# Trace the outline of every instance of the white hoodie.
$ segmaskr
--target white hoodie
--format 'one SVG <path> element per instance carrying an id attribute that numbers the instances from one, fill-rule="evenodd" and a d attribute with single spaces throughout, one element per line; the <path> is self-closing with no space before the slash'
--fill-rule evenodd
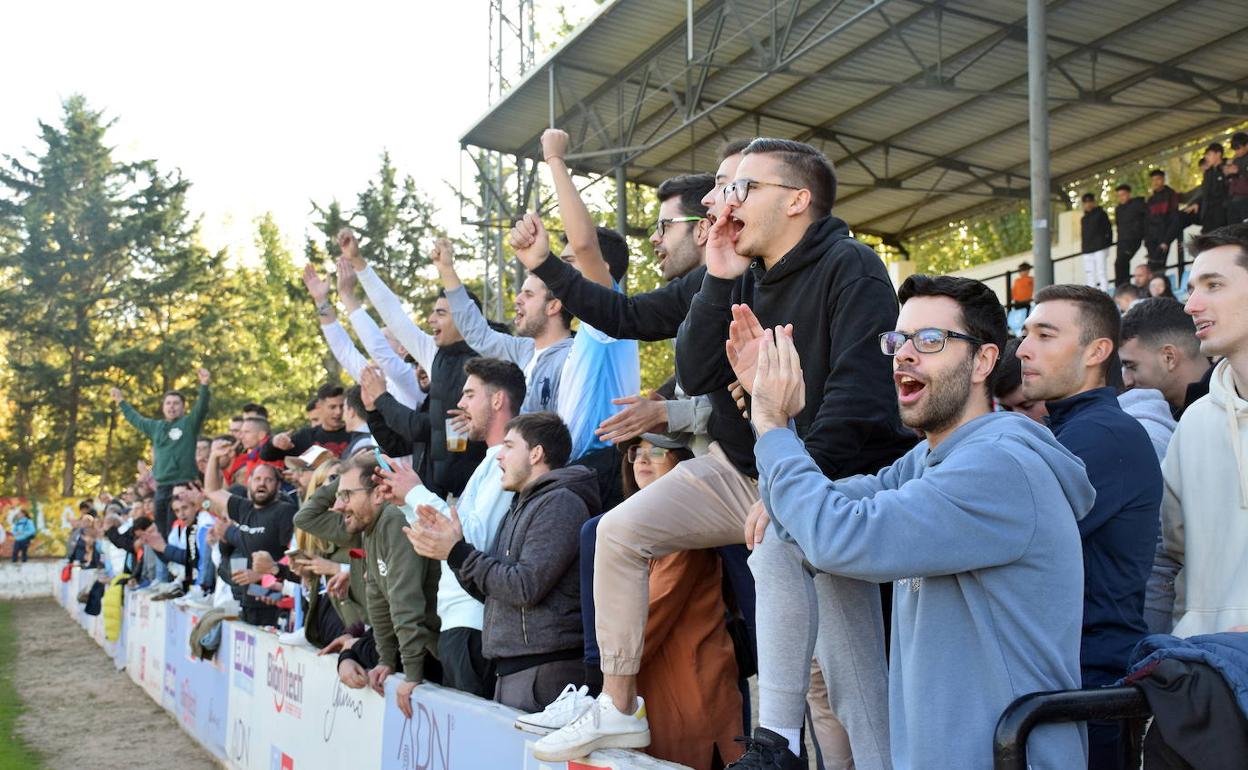
<path id="1" fill-rule="evenodd" d="M 1164 549 L 1181 567 L 1175 582 L 1175 635 L 1182 637 L 1226 631 L 1233 626 L 1248 625 L 1248 401 L 1237 394 L 1229 361 L 1224 360 L 1215 367 L 1208 394 L 1187 408 L 1173 437 L 1163 467 L 1165 486 L 1162 507 Z"/>

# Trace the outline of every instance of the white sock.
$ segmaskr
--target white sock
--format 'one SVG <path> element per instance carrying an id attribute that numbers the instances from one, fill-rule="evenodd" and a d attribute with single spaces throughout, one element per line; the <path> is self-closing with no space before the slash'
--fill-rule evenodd
<path id="1" fill-rule="evenodd" d="M 800 742 L 800 728 L 784 728 L 772 727 L 760 724 L 760 726 L 773 732 L 781 736 L 787 740 L 789 745 L 789 750 L 795 754 L 799 754 Z"/>

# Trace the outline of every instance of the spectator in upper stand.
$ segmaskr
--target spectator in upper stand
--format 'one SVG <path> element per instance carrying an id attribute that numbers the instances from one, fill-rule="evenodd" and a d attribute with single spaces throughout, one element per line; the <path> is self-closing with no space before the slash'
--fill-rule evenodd
<path id="1" fill-rule="evenodd" d="M 16 564 L 19 560 L 19 553 L 22 564 L 28 562 L 30 545 L 37 534 L 35 523 L 24 510 L 18 509 L 13 524 L 13 532 L 14 543 L 11 561 Z"/>
<path id="2" fill-rule="evenodd" d="M 453 268 L 453 255 L 449 242 L 443 239 L 435 247 L 432 260 L 439 273 L 456 325 L 464 335 L 465 340 L 481 355 L 515 362 L 526 373 L 527 395 L 521 413 L 554 411 L 558 408 L 561 376 L 573 343 L 571 331 L 572 316 L 549 290 L 541 279 L 531 274 L 526 278 L 515 299 L 515 337 L 490 328 L 479 306 L 472 303 Z"/>
<path id="3" fill-rule="evenodd" d="M 1149 296 L 1154 298 L 1159 297 L 1171 299 L 1177 299 L 1174 295 L 1169 277 L 1164 274 L 1159 274 L 1154 276 L 1149 280 L 1148 287 Z"/>
<path id="4" fill-rule="evenodd" d="M 123 416 L 137 429 L 151 439 L 154 462 L 152 475 L 156 483 L 155 521 L 162 536 L 167 537 L 172 523 L 171 497 L 173 488 L 176 484 L 198 480 L 199 474 L 195 460 L 196 442 L 208 413 L 210 398 L 208 384 L 210 377 L 208 370 L 201 367 L 197 373 L 200 385 L 195 406 L 188 414 L 186 409 L 185 398 L 179 391 L 168 391 L 162 399 L 162 419 L 142 417 L 129 403 L 124 401 L 121 390 L 113 386 L 111 396 L 120 406 Z"/>
<path id="5" fill-rule="evenodd" d="M 425 332 L 408 317 L 398 298 L 381 280 L 363 258 L 354 234 L 345 228 L 338 236 L 339 245 L 375 308 L 391 332 L 429 377 L 428 395 L 419 412 L 405 407 L 392 395 L 383 395 L 388 387 L 387 380 L 379 368 L 370 388 L 366 381 L 370 377 L 361 371 L 362 394 L 371 431 L 384 452 L 393 457 L 407 456 L 422 445 L 426 447 L 417 470 L 430 489 L 440 496 L 459 495 L 486 451 L 483 443 L 470 441 L 464 451 L 452 452 L 447 446 L 446 421 L 460 398 L 465 381 L 464 364 L 478 354 L 464 339 L 453 319 L 448 299 L 440 293 L 429 320 L 432 334 Z M 469 300 L 479 306 L 479 299 L 467 291 Z"/>
<path id="6" fill-rule="evenodd" d="M 1148 285 L 1154 274 L 1150 266 L 1146 262 L 1138 265 L 1133 269 L 1131 283 L 1141 291 L 1141 297 L 1147 296 Z"/>
<path id="7" fill-rule="evenodd" d="M 1024 261 L 1017 267 L 1018 275 L 1013 279 L 1011 287 L 1011 299 L 1014 306 L 1026 307 L 1030 305 L 1034 292 L 1034 278 L 1031 274 L 1032 265 Z"/>
<path id="8" fill-rule="evenodd" d="M 242 452 L 234 455 L 231 446 L 218 440 L 210 451 L 209 460 L 206 467 L 205 482 L 210 488 L 215 488 L 217 478 L 227 486 L 237 485 L 244 486 L 253 469 L 260 464 L 268 464 L 278 468 L 284 466 L 281 460 L 263 460 L 261 456 L 262 451 L 271 441 L 269 424 L 266 417 L 248 415 L 243 420 L 239 435 Z M 214 454 L 217 459 L 213 462 Z"/>
<path id="9" fill-rule="evenodd" d="M 1086 284 L 1108 292 L 1106 269 L 1110 248 L 1113 244 L 1113 233 L 1107 213 L 1097 202 L 1096 197 L 1090 193 L 1084 193 L 1081 200 L 1084 213 L 1081 224 L 1081 242 Z"/>
<path id="10" fill-rule="evenodd" d="M 349 320 L 366 352 L 367 356 L 357 350 L 348 333 L 338 319 L 336 310 L 329 298 L 329 285 L 316 271 L 311 262 L 304 267 L 303 280 L 315 304 L 321 330 L 332 353 L 343 369 L 358 383 L 360 375 L 370 358 L 381 367 L 387 378 L 396 399 L 405 406 L 416 410 L 424 400 L 425 396 L 419 385 L 415 369 L 407 360 L 407 352 L 398 341 L 375 323 L 356 296 L 357 280 L 355 270 L 347 258 L 339 257 L 337 279 L 339 295 L 347 311 Z"/>
<path id="11" fill-rule="evenodd" d="M 154 526 L 152 519 L 145 515 L 138 515 L 123 524 L 122 519 L 117 514 L 108 514 L 104 520 L 104 535 L 114 546 L 126 553 L 124 571 L 134 577 L 140 583 L 148 579 L 142 573 L 142 562 L 139 554 L 142 549 L 142 536 L 145 530 Z M 77 548 L 70 554 L 70 561 L 82 559 L 83 548 Z"/>
<path id="12" fill-rule="evenodd" d="M 419 682 L 440 680 L 440 666 L 436 656 L 439 621 L 435 604 L 440 571 L 437 563 L 415 554 L 403 532 L 407 521 L 401 509 L 387 501 L 388 488 L 380 482 L 379 467 L 373 453 L 362 453 L 350 459 L 340 478 L 321 487 L 305 502 L 296 516 L 296 526 L 317 537 L 350 549 L 363 547 L 367 564 L 367 614 L 375 636 L 378 664 L 367 672 L 369 686 L 384 697 L 384 682 L 389 675 L 401 672 L 404 677 L 396 692 L 397 705 L 406 717 L 412 717 L 411 694 Z"/>
<path id="13" fill-rule="evenodd" d="M 1216 142 L 1207 146 L 1203 159 L 1205 167 L 1203 175 L 1198 213 L 1202 232 L 1207 233 L 1226 225 L 1228 221 L 1228 204 L 1229 192 L 1227 176 L 1224 166 L 1224 147 Z"/>
<path id="14" fill-rule="evenodd" d="M 762 494 L 776 529 L 764 538 L 791 537 L 815 569 L 872 581 L 895 581 L 891 635 L 889 721 L 892 767 L 986 770 L 992 766 L 992 729 L 1005 707 L 1024 693 L 1079 687 L 1078 655 L 1082 570 L 1075 519 L 1091 508 L 1094 492 L 1077 459 L 1040 426 L 1018 417 L 990 413 L 993 370 L 1006 336 L 1005 314 L 992 290 L 979 282 L 964 278 L 912 276 L 900 287 L 901 309 L 895 329 L 880 336 L 877 348 L 892 359 L 897 403 L 905 425 L 924 434 L 925 440 L 880 473 L 832 482 L 789 427 L 806 400 L 804 363 L 784 326 L 764 333 L 752 386 L 751 420 L 760 437 L 756 446 Z M 1074 768 L 1087 763 L 1080 725 L 1046 725 L 1032 735 L 1027 752 L 1034 767 Z M 807 767 L 805 762 L 779 758 L 781 742 L 763 732 L 737 768 Z M 790 623 L 814 601 L 800 595 L 781 597 L 793 610 L 774 621 Z M 984 478 L 1008 478 L 1024 487 L 1007 498 Z"/>
<path id="15" fill-rule="evenodd" d="M 1231 142 L 1233 157 L 1222 167 L 1226 176 L 1228 188 L 1227 213 L 1228 224 L 1236 224 L 1248 221 L 1248 132 L 1241 131 L 1232 135 Z"/>
<path id="16" fill-rule="evenodd" d="M 1046 424 L 1047 410 L 1044 401 L 1039 399 L 1028 399 L 1022 392 L 1022 366 L 1017 356 L 1017 350 L 1021 340 L 1012 338 L 1007 343 L 998 363 L 994 377 L 993 393 L 996 404 L 1000 411 L 1017 412 L 1040 424 Z"/>
<path id="17" fill-rule="evenodd" d="M 313 427 L 306 427 L 292 433 L 286 432 L 275 435 L 269 442 L 260 448 L 259 458 L 269 462 L 280 461 L 286 456 L 299 455 L 313 445 L 322 446 L 340 457 L 350 440 L 343 418 L 343 411 L 345 398 L 343 387 L 332 383 L 325 383 L 319 387 L 316 396 L 321 423 Z"/>
<path id="18" fill-rule="evenodd" d="M 1208 395 L 1190 405 L 1181 418 L 1164 463 L 1165 495 L 1162 508 L 1164 552 L 1181 568 L 1176 579 L 1174 635 L 1184 637 L 1225 631 L 1248 623 L 1248 507 L 1248 229 L 1247 224 L 1235 224 L 1192 239 L 1192 250 L 1197 256 L 1191 267 L 1190 294 L 1184 309 L 1192 317 L 1202 355 L 1223 358 L 1214 368 Z"/>
<path id="19" fill-rule="evenodd" d="M 1132 283 L 1127 283 L 1118 286 L 1115 290 L 1114 295 L 1114 300 L 1120 312 L 1124 315 L 1135 304 L 1147 297 L 1146 291 L 1139 288 Z"/>
<path id="20" fill-rule="evenodd" d="M 1132 195 L 1131 185 L 1123 183 L 1115 188 L 1117 204 L 1115 211 L 1115 219 L 1117 230 L 1117 243 L 1115 263 L 1115 286 L 1124 286 L 1128 281 L 1131 261 L 1144 239 L 1147 227 L 1148 209 L 1145 200 L 1141 197 Z"/>
<path id="21" fill-rule="evenodd" d="M 514 362 L 487 358 L 473 358 L 464 366 L 467 377 L 458 407 L 469 420 L 468 435 L 471 440 L 484 443 L 488 449 L 455 504 L 465 541 L 482 552 L 490 552 L 494 547 L 499 527 L 512 503 L 514 492 L 503 488 L 503 470 L 497 459 L 503 447 L 509 421 L 517 415 L 525 394 L 524 374 Z M 461 586 L 452 569 L 443 562 L 436 606 L 442 624 L 438 642 L 438 656 L 442 664 L 444 685 L 485 697 L 494 696 L 493 666 L 482 654 L 483 604 Z M 431 492 L 410 469 L 397 464 L 392 472 L 382 471 L 395 502 L 403 504 L 412 521 L 416 518 L 415 510 L 422 505 L 431 506 L 446 515 L 452 510 L 444 499 Z"/>
<path id="22" fill-rule="evenodd" d="M 1174 416 L 1177 420 L 1193 399 L 1189 400 L 1189 388 L 1203 378 L 1209 369 L 1208 359 L 1203 355 L 1191 319 L 1178 301 L 1166 298 L 1151 298 L 1140 302 L 1124 315 L 1122 322 L 1120 355 L 1124 384 L 1129 388 L 1146 388 L 1161 391 Z"/>
<path id="23" fill-rule="evenodd" d="M 485 603 L 482 643 L 484 655 L 494 661 L 498 675 L 493 699 L 514 708 L 534 712 L 555 699 L 568 682 L 579 685 L 583 677 L 579 585 L 577 567 L 579 527 L 600 509 L 596 476 L 589 468 L 566 465 L 571 449 L 570 433 L 556 414 L 546 412 L 520 415 L 508 422 L 502 450 L 496 455 L 503 471 L 502 487 L 516 494 L 491 547 L 485 551 L 468 543 L 453 508 L 449 518 L 430 505 L 418 506 L 419 526 L 404 529 L 415 552 L 429 558 L 445 560 L 467 592 Z"/>
<path id="24" fill-rule="evenodd" d="M 207 490 L 205 494 L 217 511 L 220 540 L 219 547 L 221 558 L 218 575 L 231 586 L 235 597 L 242 605 L 241 620 L 259 626 L 274 625 L 278 618 L 278 608 L 265 603 L 248 590 L 248 586 L 260 583 L 260 576 L 251 569 L 253 553 L 261 551 L 271 554 L 282 554 L 289 546 L 293 533 L 294 506 L 279 496 L 281 478 L 279 469 L 269 464 L 260 464 L 253 469 L 247 481 L 247 497 L 236 496 L 225 490 Z"/>
<path id="25" fill-rule="evenodd" d="M 1081 667 L 1084 687 L 1110 685 L 1125 675 L 1132 648 L 1148 632 L 1143 617 L 1144 594 L 1155 551 L 1162 479 L 1158 460 L 1144 427 L 1124 412 L 1106 379 L 1120 336 L 1120 317 L 1110 297 L 1091 287 L 1063 285 L 1043 288 L 1025 325 L 1026 336 L 1016 352 L 1023 366 L 1023 394 L 1030 399 L 1047 401 L 1050 426 L 1059 442 L 1083 461 L 1097 497 L 1091 510 L 1077 522 L 1083 543 L 1085 581 Z M 1122 757 L 1119 723 L 1092 723 L 1089 727 L 1091 768 L 1118 768 Z M 1123 474 L 1123 468 L 1131 469 L 1130 484 Z"/>
<path id="26" fill-rule="evenodd" d="M 376 447 L 377 443 L 369 430 L 367 420 L 367 411 L 363 403 L 361 395 L 361 389 L 359 385 L 353 385 L 344 391 L 344 402 L 343 415 L 344 425 L 349 437 L 348 443 L 340 455 L 347 460 L 358 451 L 367 448 Z"/>
<path id="27" fill-rule="evenodd" d="M 1162 169 L 1153 169 L 1150 174 L 1151 195 L 1147 201 L 1148 215 L 1145 243 L 1148 251 L 1148 267 L 1154 275 L 1164 272 L 1171 246 L 1182 234 L 1182 223 L 1179 198 L 1178 194 L 1166 184 L 1166 175 Z"/>

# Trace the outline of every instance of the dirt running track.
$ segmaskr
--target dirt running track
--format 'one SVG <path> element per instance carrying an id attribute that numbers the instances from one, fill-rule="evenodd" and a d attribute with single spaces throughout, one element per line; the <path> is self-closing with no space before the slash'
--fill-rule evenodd
<path id="1" fill-rule="evenodd" d="M 16 628 L 18 658 L 12 680 L 26 709 L 18 721 L 18 731 L 26 743 L 43 757 L 49 770 L 91 767 L 136 770 L 199 770 L 219 767 L 215 760 L 178 727 L 174 720 L 123 673 L 116 671 L 112 661 L 52 599 L 13 602 L 13 621 Z"/>

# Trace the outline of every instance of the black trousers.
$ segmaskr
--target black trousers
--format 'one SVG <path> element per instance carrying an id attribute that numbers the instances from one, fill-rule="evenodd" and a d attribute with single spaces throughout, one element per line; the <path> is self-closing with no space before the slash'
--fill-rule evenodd
<path id="1" fill-rule="evenodd" d="M 1164 242 L 1155 241 L 1150 239 L 1146 243 L 1148 253 L 1147 257 L 1150 270 L 1155 275 L 1163 273 L 1167 262 L 1171 243 L 1170 241 Z"/>
<path id="2" fill-rule="evenodd" d="M 444 686 L 487 698 L 494 696 L 495 677 L 492 663 L 482 655 L 482 631 L 473 628 L 459 627 L 441 631 L 438 640 L 438 656 L 442 666 Z"/>
<path id="3" fill-rule="evenodd" d="M 1130 261 L 1141 245 L 1141 239 L 1137 238 L 1118 242 L 1115 264 L 1115 287 L 1121 286 L 1130 282 Z"/>
<path id="4" fill-rule="evenodd" d="M 14 548 L 12 554 L 12 562 L 16 564 L 19 560 L 19 552 L 23 563 L 28 561 L 28 550 L 34 538 L 26 538 L 24 539 L 16 539 L 14 542 Z"/>
<path id="5" fill-rule="evenodd" d="M 1248 196 L 1235 196 L 1230 199 L 1227 204 L 1227 219 L 1229 224 L 1238 224 L 1248 220 Z"/>
<path id="6" fill-rule="evenodd" d="M 154 506 L 155 510 L 155 523 L 161 535 L 167 539 L 171 528 L 173 517 L 171 504 L 175 484 L 158 485 L 155 492 Z"/>

